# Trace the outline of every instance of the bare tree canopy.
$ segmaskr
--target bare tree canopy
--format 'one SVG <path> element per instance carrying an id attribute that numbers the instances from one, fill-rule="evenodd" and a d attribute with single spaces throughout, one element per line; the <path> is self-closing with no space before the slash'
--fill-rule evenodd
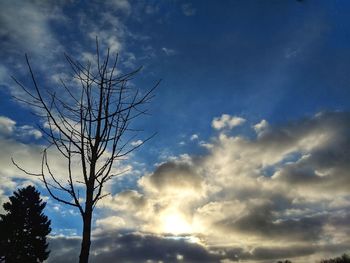
<path id="1" fill-rule="evenodd" d="M 99 200 L 108 194 L 103 192 L 104 184 L 120 173 L 112 171 L 114 163 L 126 156 L 155 135 L 152 135 L 136 145 L 131 143 L 139 131 L 133 129 L 130 124 L 138 117 L 147 114 L 147 105 L 154 95 L 154 91 L 160 82 L 144 93 L 130 85 L 130 81 L 141 68 L 126 74 L 117 74 L 118 55 L 112 57 L 108 49 L 103 59 L 99 50 L 98 41 L 96 41 L 96 61 L 84 65 L 66 54 L 64 55 L 73 74 L 73 85 L 68 85 L 62 78 L 60 90 L 51 91 L 40 87 L 27 55 L 26 61 L 31 78 L 33 87 L 29 88 L 14 78 L 15 82 L 19 85 L 26 95 L 24 100 L 21 96 L 18 100 L 34 108 L 36 113 L 45 120 L 40 128 L 49 142 L 47 148 L 43 150 L 40 173 L 33 173 L 28 171 L 13 160 L 14 165 L 27 174 L 40 177 L 49 193 L 54 199 L 67 205 L 76 207 L 80 212 L 83 222 L 83 237 L 80 258 L 80 262 L 88 262 L 89 251 L 90 247 L 91 223 L 93 210 Z M 67 174 L 66 181 L 62 182 L 50 168 L 47 149 L 54 146 L 66 160 L 67 166 Z M 73 165 L 78 161 L 80 169 L 82 175 L 77 178 L 73 171 Z"/>

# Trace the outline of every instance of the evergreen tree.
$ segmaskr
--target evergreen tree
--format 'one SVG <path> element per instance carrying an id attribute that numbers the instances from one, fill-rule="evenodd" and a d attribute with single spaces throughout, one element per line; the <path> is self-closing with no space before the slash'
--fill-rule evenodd
<path id="1" fill-rule="evenodd" d="M 4 215 L 0 215 L 0 261 L 4 260 L 8 263 L 31 263 L 42 262 L 48 258 L 50 251 L 47 250 L 48 246 L 46 239 L 51 230 L 50 226 L 51 222 L 43 213 L 46 203 L 40 199 L 40 194 L 32 185 L 14 192 L 13 196 L 9 197 L 9 202 L 4 203 L 3 207 L 7 213 Z"/>

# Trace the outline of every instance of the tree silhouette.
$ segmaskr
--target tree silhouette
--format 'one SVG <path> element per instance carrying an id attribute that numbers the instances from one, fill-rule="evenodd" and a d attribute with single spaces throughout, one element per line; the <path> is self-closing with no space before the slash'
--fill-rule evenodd
<path id="1" fill-rule="evenodd" d="M 32 186 L 30 186 L 17 190 L 13 196 L 9 197 L 9 202 L 4 203 L 3 207 L 7 213 L 3 215 L 0 215 L 0 260 L 9 263 L 20 263 L 24 262 L 28 263 L 41 262 L 48 258 L 50 251 L 47 250 L 48 246 L 46 239 L 51 230 L 50 226 L 51 222 L 43 213 L 46 203 L 41 200 L 39 192 Z"/>
<path id="2" fill-rule="evenodd" d="M 96 61 L 84 65 L 65 54 L 66 59 L 74 77 L 70 85 L 61 79 L 61 87 L 53 92 L 40 88 L 26 54 L 26 60 L 33 84 L 32 89 L 28 88 L 15 79 L 16 83 L 22 88 L 27 97 L 17 99 L 35 108 L 39 116 L 43 117 L 45 122 L 41 129 L 50 143 L 47 147 L 54 146 L 66 160 L 66 180 L 59 180 L 50 167 L 46 148 L 43 152 L 40 173 L 33 173 L 21 168 L 14 160 L 13 162 L 19 169 L 28 174 L 40 177 L 51 196 L 56 200 L 70 206 L 76 207 L 81 215 L 83 226 L 82 241 L 79 262 L 84 263 L 88 262 L 91 240 L 91 226 L 93 211 L 98 201 L 107 195 L 103 190 L 105 183 L 124 171 L 115 170 L 115 162 L 124 158 L 152 137 L 150 136 L 139 143 L 132 143 L 138 131 L 129 125 L 137 118 L 147 113 L 145 106 L 153 96 L 153 92 L 160 82 L 147 91 L 143 92 L 128 83 L 140 69 L 124 74 L 118 74 L 116 67 L 118 60 L 117 54 L 112 60 L 108 49 L 105 58 L 101 60 L 97 38 L 96 40 Z M 80 167 L 80 174 L 74 174 L 72 167 L 74 163 Z"/>
<path id="3" fill-rule="evenodd" d="M 350 263 L 350 258 L 347 254 L 343 254 L 341 257 L 337 257 L 332 259 L 327 259 L 321 260 L 321 262 L 319 263 Z"/>

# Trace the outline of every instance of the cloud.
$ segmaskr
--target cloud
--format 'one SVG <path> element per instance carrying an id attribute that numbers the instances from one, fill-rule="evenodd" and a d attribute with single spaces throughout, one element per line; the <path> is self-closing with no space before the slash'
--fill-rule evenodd
<path id="1" fill-rule="evenodd" d="M 10 78 L 9 75 L 7 68 L 3 65 L 0 64 L 0 85 L 6 85 L 4 84 L 8 85 L 9 79 Z"/>
<path id="2" fill-rule="evenodd" d="M 110 53 L 113 55 L 117 54 L 123 50 L 123 38 L 118 34 L 123 34 L 123 29 L 120 29 L 118 33 L 113 35 L 111 35 L 108 27 L 102 29 L 101 30 L 99 25 L 91 25 L 92 29 L 88 35 L 90 37 L 90 41 L 91 41 L 95 40 L 97 35 L 101 42 L 99 43 L 102 47 L 101 49 L 104 53 L 108 48 L 110 49 Z M 121 24 L 118 20 L 117 18 L 112 17 L 110 18 L 116 21 L 115 25 L 116 24 L 120 25 Z M 111 14 L 107 14 L 106 16 L 111 16 Z"/>
<path id="3" fill-rule="evenodd" d="M 214 263 L 235 262 L 242 260 L 249 262 L 253 262 L 257 260 L 264 263 L 268 263 L 282 259 L 299 257 L 301 263 L 314 262 L 322 257 L 313 257 L 312 255 L 318 251 L 328 251 L 332 250 L 343 251 L 348 248 L 341 246 L 335 248 L 331 246 L 317 245 L 316 244 L 304 245 L 295 244 L 287 247 L 275 246 L 268 246 L 260 245 L 252 249 L 248 248 L 241 248 L 237 246 L 225 247 L 218 246 L 212 247 L 199 243 L 195 242 L 189 237 L 164 236 L 137 232 L 121 232 L 107 231 L 94 236 L 91 248 L 90 259 L 91 263 L 112 262 L 117 258 L 121 261 L 126 263 L 149 262 L 206 262 Z M 48 238 L 51 252 L 48 262 L 74 262 L 77 260 L 80 246 L 80 239 L 76 237 L 71 237 L 58 236 Z"/>
<path id="4" fill-rule="evenodd" d="M 107 4 L 108 5 L 114 9 L 115 10 L 119 10 L 127 14 L 130 14 L 131 10 L 131 6 L 128 0 L 110 0 L 106 1 Z"/>
<path id="5" fill-rule="evenodd" d="M 261 121 L 253 126 L 254 129 L 258 136 L 259 136 L 263 135 L 264 131 L 265 133 L 269 126 L 269 125 L 267 121 L 265 120 L 261 120 Z"/>
<path id="6" fill-rule="evenodd" d="M 117 216 L 109 216 L 111 217 L 107 217 L 99 219 L 96 220 L 96 226 L 97 230 L 98 231 L 94 230 L 94 233 L 97 233 L 103 229 L 103 230 L 123 228 L 125 225 L 125 221 L 121 218 Z"/>
<path id="7" fill-rule="evenodd" d="M 10 135 L 14 131 L 16 123 L 16 122 L 9 118 L 8 117 L 0 116 L 0 134 L 6 135 Z"/>
<path id="8" fill-rule="evenodd" d="M 42 135 L 40 131 L 29 125 L 17 126 L 15 122 L 9 118 L 2 116 L 0 118 L 0 146 L 2 150 L 2 154 L 0 156 L 0 164 L 2 168 L 0 172 L 0 194 L 8 194 L 16 188 L 26 184 L 43 185 L 39 180 L 40 178 L 43 150 L 47 148 L 47 159 L 51 172 L 62 185 L 66 185 L 68 176 L 68 162 L 55 147 L 49 147 L 35 142 L 32 138 L 40 139 Z M 73 158 L 71 167 L 72 175 L 75 179 L 81 181 L 83 180 L 82 176 L 81 167 L 78 159 Z M 21 171 L 12 163 L 11 158 L 13 158 L 18 165 L 30 173 L 36 174 L 39 176 L 34 176 L 28 175 Z M 116 167 L 112 167 L 112 173 L 117 173 L 118 171 Z M 68 200 L 72 197 L 61 195 L 64 199 Z M 47 180 L 52 183 L 50 176 L 46 176 Z M 44 171 L 47 175 L 49 174 L 46 168 L 44 166 Z M 120 170 L 125 168 L 121 163 Z M 76 189 L 80 189 L 79 185 Z M 56 193 L 56 189 L 52 191 Z"/>
<path id="9" fill-rule="evenodd" d="M 185 238 L 181 238 L 165 237 L 151 234 L 131 233 L 105 232 L 99 235 L 94 237 L 94 242 L 92 242 L 90 261 L 94 263 L 105 262 L 112 262 L 117 258 L 122 262 L 173 262 L 206 262 L 214 263 L 219 262 L 223 255 L 213 253 L 202 245 L 191 242 Z M 79 243 L 79 239 L 73 238 L 57 237 L 49 240 L 52 252 L 49 258 L 48 262 L 74 262 L 78 259 Z"/>
<path id="10" fill-rule="evenodd" d="M 195 15 L 197 10 L 194 8 L 193 7 L 191 3 L 184 3 L 186 4 L 182 4 L 181 8 L 184 15 L 187 16 L 193 16 Z"/>
<path id="11" fill-rule="evenodd" d="M 231 129 L 238 126 L 242 125 L 246 120 L 240 117 L 235 116 L 231 116 L 227 114 L 223 114 L 219 117 L 215 117 L 212 122 L 212 127 L 217 130 L 219 130 L 227 128 Z"/>
<path id="12" fill-rule="evenodd" d="M 36 129 L 32 126 L 28 125 L 23 125 L 25 126 L 22 126 L 17 129 L 21 136 L 32 136 L 36 139 L 40 139 L 42 136 L 42 132 L 40 130 Z"/>
<path id="13" fill-rule="evenodd" d="M 255 206 L 247 207 L 248 211 L 245 211 L 238 219 L 234 221 L 230 218 L 216 223 L 225 230 L 230 231 L 257 236 L 260 236 L 265 239 L 277 239 L 280 241 L 284 240 L 287 242 L 291 240 L 301 242 L 308 241 L 312 242 L 319 239 L 322 232 L 323 227 L 327 221 L 327 215 L 313 215 L 308 217 L 304 217 L 296 219 L 278 219 L 273 216 L 273 211 L 276 211 L 275 203 L 270 204 L 266 204 Z"/>
<path id="14" fill-rule="evenodd" d="M 0 37 L 2 38 L 1 47 L 12 55 L 17 54 L 22 54 L 26 51 L 34 52 L 37 54 L 41 54 L 43 58 L 50 55 L 47 51 L 52 52 L 52 47 L 55 47 L 55 50 L 59 50 L 61 46 L 52 31 L 50 25 L 51 22 L 59 20 L 64 20 L 64 17 L 60 11 L 60 6 L 63 4 L 58 1 L 54 4 L 49 4 L 42 1 L 28 1 L 24 2 L 16 0 L 12 1 L 1 1 L 0 24 L 2 25 L 0 29 Z"/>
<path id="15" fill-rule="evenodd" d="M 29 171 L 34 173 L 40 170 L 41 159 L 42 153 L 44 146 L 40 145 L 22 143 L 16 140 L 12 137 L 7 137 L 5 138 L 0 138 L 0 145 L 2 149 L 2 153 L 0 157 L 0 163 L 2 167 L 1 176 L 10 180 L 18 178 L 31 180 L 35 182 L 36 177 L 32 176 L 25 175 L 14 166 L 11 161 L 11 156 L 23 167 Z M 52 164 L 53 171 L 57 174 L 59 179 L 65 178 L 65 174 L 62 171 L 62 167 L 67 167 L 64 159 L 59 153 L 52 149 L 48 150 L 49 161 L 55 160 Z"/>
<path id="16" fill-rule="evenodd" d="M 65 68 L 63 52 L 67 52 L 74 58 L 86 62 L 86 58 L 93 58 L 90 51 L 95 49 L 95 37 L 99 37 L 100 50 L 101 54 L 106 55 L 108 46 L 111 56 L 124 52 L 120 57 L 120 70 L 127 68 L 135 68 L 137 59 L 134 53 L 125 46 L 128 41 L 143 41 L 140 36 L 129 31 L 123 20 L 134 10 L 128 0 L 108 0 L 102 4 L 92 0 L 82 9 L 77 10 L 75 1 L 56 1 L 52 4 L 45 1 L 27 1 L 23 2 L 18 0 L 10 1 L 6 0 L 0 2 L 0 27 L 1 48 L 0 57 L 2 58 L 0 66 L 0 76 L 1 84 L 7 86 L 11 93 L 17 97 L 24 95 L 17 85 L 9 85 L 10 81 L 8 77 L 12 75 L 21 80 L 25 85 L 28 80 L 28 72 L 25 65 L 24 53 L 28 53 L 32 65 L 41 86 L 50 83 L 45 87 L 49 88 L 53 87 L 52 82 L 56 85 L 59 77 L 66 76 L 69 66 Z M 75 39 L 77 29 L 81 33 L 80 42 Z M 77 15 L 73 17 L 68 15 L 73 11 Z M 67 32 L 62 36 L 61 31 Z"/>
<path id="17" fill-rule="evenodd" d="M 144 142 L 141 140 L 136 140 L 138 141 L 133 141 L 130 143 L 132 147 L 133 146 L 138 146 L 142 144 Z"/>
<path id="18" fill-rule="evenodd" d="M 167 56 L 175 55 L 176 53 L 177 52 L 173 49 L 167 48 L 166 47 L 162 47 L 161 51 L 162 50 Z"/>
<path id="19" fill-rule="evenodd" d="M 155 171 L 141 177 L 138 181 L 138 189 L 125 191 L 101 201 L 104 217 L 97 217 L 94 223 L 96 227 L 94 232 L 95 248 L 94 260 L 107 259 L 116 255 L 124 255 L 126 262 L 136 262 L 145 259 L 171 261 L 191 259 L 195 260 L 193 254 L 202 252 L 201 262 L 219 262 L 223 260 L 271 260 L 293 256 L 302 262 L 310 262 L 310 258 L 316 258 L 321 253 L 333 254 L 339 251 L 339 247 L 349 246 L 347 223 L 350 217 L 349 172 L 350 126 L 350 113 L 328 112 L 279 126 L 269 125 L 268 129 L 252 138 L 229 135 L 221 132 L 211 140 L 211 146 L 203 156 L 182 155 L 172 158 L 156 167 Z M 40 161 L 42 146 L 17 142 L 13 139 L 14 132 L 20 129 L 31 130 L 30 126 L 17 126 L 10 118 L 1 117 L 5 131 L 8 135 L 0 139 L 0 146 L 3 152 L 0 162 L 2 167 L 0 192 L 2 197 L 7 190 L 17 187 L 16 179 L 27 180 L 35 180 L 22 174 L 10 164 L 9 157 L 14 156 L 26 169 L 35 171 Z M 54 160 L 52 171 L 59 171 L 66 165 L 58 153 L 50 152 L 50 160 Z M 163 248 L 160 243 L 168 246 L 168 254 L 142 254 L 153 246 Z M 136 258 L 127 251 L 138 244 L 140 251 L 140 258 Z M 68 253 L 67 258 L 73 258 L 77 252 L 67 247 L 62 254 Z M 134 233 L 107 235 L 117 230 Z M 109 242 L 123 242 L 118 245 L 104 241 L 104 237 L 110 238 Z M 68 239 L 69 244 L 80 243 L 76 240 Z M 52 257 L 59 262 L 59 254 Z M 168 236 L 177 236 L 176 242 Z M 60 173 L 60 180 L 66 176 Z"/>
<path id="20" fill-rule="evenodd" d="M 113 257 L 123 258 L 123 262 L 142 262 L 148 259 L 155 261 L 176 262 L 182 258 L 184 262 L 218 262 L 244 260 L 268 262 L 284 258 L 291 258 L 303 263 L 311 262 L 325 254 L 330 255 L 341 252 L 350 244 L 348 225 L 350 217 L 349 172 L 350 114 L 341 112 L 325 112 L 311 117 L 277 126 L 272 125 L 262 134 L 255 137 L 230 136 L 222 132 L 210 140 L 212 147 L 207 149 L 207 153 L 200 156 L 182 155 L 160 164 L 155 171 L 139 178 L 137 189 L 124 191 L 100 201 L 104 217 L 96 217 L 92 254 L 92 262 L 107 261 Z M 2 168 L 0 193 L 14 188 L 14 178 L 29 178 L 18 175 L 18 171 L 5 160 L 5 156 L 16 156 L 27 167 L 31 169 L 36 167 L 39 161 L 41 147 L 17 142 L 7 136 L 0 139 L 0 147 L 5 151 L 0 160 Z M 76 260 L 79 243 L 79 239 L 59 236 L 51 239 L 52 247 L 60 247 L 60 255 L 53 251 L 51 258 L 52 262 L 60 262 L 64 259 Z M 58 155 L 53 155 L 55 169 L 60 169 L 64 164 L 60 162 Z"/>
<path id="21" fill-rule="evenodd" d="M 182 193 L 188 189 L 192 190 L 193 189 L 197 190 L 201 188 L 201 181 L 200 177 L 196 172 L 189 164 L 181 162 L 168 162 L 161 165 L 157 168 L 155 172 L 148 176 L 145 176 L 141 179 L 140 184 L 145 186 L 147 189 L 158 192 L 164 192 L 169 193 L 169 191 L 177 191 L 181 189 Z"/>
<path id="22" fill-rule="evenodd" d="M 76 237 L 55 236 L 57 237 L 50 237 L 48 240 L 50 252 L 50 255 L 48 259 L 48 262 L 63 263 L 71 262 L 75 262 L 78 260 L 79 256 L 80 247 L 81 239 L 77 237 Z"/>
<path id="23" fill-rule="evenodd" d="M 0 116 L 0 135 L 11 136 L 16 136 L 20 138 L 33 137 L 36 139 L 38 139 L 42 137 L 42 133 L 40 131 L 29 125 L 20 126 L 16 126 L 16 122 L 13 120 L 9 118 L 4 116 Z"/>
<path id="24" fill-rule="evenodd" d="M 22 97 L 24 93 L 11 79 L 10 76 L 14 76 L 25 84 L 23 76 L 27 73 L 27 68 L 25 64 L 24 54 L 27 53 L 31 62 L 34 67 L 35 72 L 44 71 L 43 79 L 48 78 L 54 70 L 60 68 L 61 63 L 57 58 L 58 54 L 62 54 L 64 49 L 58 36 L 54 32 L 53 27 L 59 24 L 64 26 L 67 22 L 66 17 L 62 12 L 63 7 L 68 1 L 57 1 L 50 3 L 43 1 L 21 1 L 17 0 L 11 1 L 6 0 L 0 2 L 0 36 L 1 40 L 0 47 L 0 54 L 1 60 L 0 69 L 0 85 L 4 85 L 9 90 L 11 94 L 17 97 Z"/>
<path id="25" fill-rule="evenodd" d="M 350 129 L 350 114 L 342 112 L 324 112 L 311 117 L 277 126 L 269 125 L 264 121 L 252 127 L 258 130 L 256 137 L 230 136 L 222 132 L 212 139 L 207 154 L 200 156 L 185 156 L 172 159 L 158 166 L 154 172 L 140 178 L 138 190 L 122 193 L 114 197 L 114 204 L 118 203 L 118 207 L 106 204 L 128 223 L 125 228 L 143 232 L 151 232 L 163 237 L 168 234 L 187 235 L 198 239 L 211 254 L 222 255 L 215 260 L 262 260 L 262 262 L 286 258 L 294 258 L 300 262 L 310 262 L 320 258 L 324 254 L 329 255 L 337 253 L 350 244 L 346 225 L 350 212 L 350 196 L 347 190 L 350 186 L 349 172 L 350 140 L 348 136 Z"/>
<path id="26" fill-rule="evenodd" d="M 192 134 L 190 138 L 191 141 L 198 140 L 199 137 L 198 134 Z"/>

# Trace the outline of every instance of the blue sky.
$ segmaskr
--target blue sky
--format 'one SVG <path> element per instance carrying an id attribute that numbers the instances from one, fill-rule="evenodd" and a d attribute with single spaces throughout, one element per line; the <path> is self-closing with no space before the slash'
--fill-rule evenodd
<path id="1" fill-rule="evenodd" d="M 64 52 L 83 62 L 94 57 L 96 35 L 102 48 L 108 47 L 120 56 L 119 70 L 125 73 L 143 65 L 143 68 L 131 84 L 145 91 L 161 79 L 161 83 L 149 108 L 151 115 L 138 120 L 134 126 L 145 129 L 139 139 L 143 139 L 154 132 L 158 135 L 120 165 L 132 170 L 106 188 L 113 194 L 96 211 L 94 220 L 96 244 L 94 262 L 123 254 L 126 262 L 143 262 L 147 260 L 218 262 L 228 262 L 240 259 L 250 262 L 261 262 L 289 258 L 304 262 L 345 252 L 350 240 L 344 236 L 350 219 L 350 197 L 345 189 L 350 185 L 347 154 L 350 99 L 349 76 L 350 60 L 350 2 L 343 0 L 297 0 L 193 1 L 170 0 L 166 1 L 119 0 L 97 1 L 38 1 L 3 0 L 0 5 L 0 122 L 1 164 L 4 169 L 1 173 L 0 200 L 4 201 L 16 187 L 34 182 L 45 196 L 49 196 L 39 183 L 17 171 L 9 161 L 13 155 L 32 170 L 39 166 L 39 154 L 46 141 L 35 126 L 43 121 L 30 114 L 31 110 L 11 97 L 21 95 L 11 76 L 30 86 L 24 55 L 28 54 L 41 86 L 45 89 L 54 90 L 60 77 L 69 79 Z M 77 212 L 48 199 L 47 212 L 53 223 L 52 262 L 60 262 L 59 248 L 78 246 L 81 226 Z M 137 259 L 129 250 L 137 240 L 142 246 Z M 170 258 L 161 253 L 144 253 L 148 249 L 156 251 L 163 247 L 169 251 Z M 75 251 L 68 251 L 63 258 L 76 259 Z M 126 246 L 118 249 L 112 245 L 123 242 Z M 106 246 L 113 252 L 102 254 Z M 59 168 L 62 162 L 52 164 Z M 289 241 L 282 236 L 291 235 Z M 54 161 L 57 153 L 52 152 Z"/>

